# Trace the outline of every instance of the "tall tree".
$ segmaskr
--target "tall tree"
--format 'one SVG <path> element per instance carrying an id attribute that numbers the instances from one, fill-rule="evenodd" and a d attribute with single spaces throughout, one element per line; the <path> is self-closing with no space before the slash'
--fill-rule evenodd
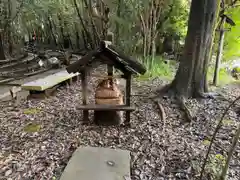
<path id="1" fill-rule="evenodd" d="M 183 54 L 180 62 L 179 67 L 174 80 L 168 87 L 176 96 L 180 101 L 180 103 L 183 109 L 186 110 L 185 101 L 187 98 L 196 97 L 206 97 L 208 91 L 207 78 L 207 72 L 211 51 L 212 47 L 212 43 L 216 26 L 216 22 L 220 6 L 220 0 L 192 0 L 191 5 L 189 18 L 188 23 L 188 27 Z M 191 116 L 188 116 L 188 119 L 191 120 Z M 189 113 L 186 114 L 189 115 Z"/>
<path id="2" fill-rule="evenodd" d="M 171 85 L 172 90 L 174 90 L 178 96 L 181 96 L 186 98 L 193 97 L 202 97 L 208 92 L 206 76 L 212 47 L 213 35 L 215 31 L 215 27 L 217 17 L 219 10 L 220 4 L 220 0 L 192 0 L 191 7 L 188 24 L 188 28 L 183 55 L 182 55 L 179 67 L 174 80 Z"/>

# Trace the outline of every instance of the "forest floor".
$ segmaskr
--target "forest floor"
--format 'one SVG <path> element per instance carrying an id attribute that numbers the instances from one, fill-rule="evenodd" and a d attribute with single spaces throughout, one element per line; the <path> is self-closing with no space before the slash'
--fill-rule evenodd
<path id="1" fill-rule="evenodd" d="M 209 143 L 209 139 L 223 111 L 235 97 L 240 94 L 240 84 L 231 85 L 216 90 L 222 93 L 225 99 L 219 99 L 189 100 L 188 104 L 195 113 L 197 117 L 192 123 L 184 123 L 184 116 L 172 99 L 166 97 L 160 100 L 165 110 L 166 120 L 161 120 L 157 106 L 150 97 L 156 94 L 156 90 L 169 82 L 156 78 L 151 80 L 140 81 L 135 79 L 133 83 L 133 91 L 132 104 L 136 106 L 136 111 L 132 113 L 131 128 L 102 127 L 98 127 L 93 124 L 89 125 L 82 125 L 81 119 L 82 113 L 74 108 L 81 103 L 81 86 L 79 82 L 74 84 L 67 88 L 65 87 L 60 88 L 55 96 L 44 100 L 28 100 L 21 102 L 19 106 L 14 106 L 12 102 L 1 104 L 0 120 L 1 124 L 0 129 L 0 179 L 25 180 L 58 179 L 72 154 L 75 149 L 80 145 L 87 146 L 96 146 L 126 149 L 131 151 L 132 180 L 145 180 L 190 179 L 195 180 L 199 175 L 199 171 Z M 217 173 L 229 147 L 233 136 L 240 119 L 233 107 L 227 114 L 224 120 L 224 125 L 217 137 L 217 141 L 211 154 L 211 158 L 207 166 L 207 172 L 212 175 Z M 235 180 L 239 179 L 240 166 L 240 146 L 238 146 L 231 163 L 228 180 Z M 90 81 L 90 89 L 94 90 L 93 85 L 96 79 L 92 78 Z M 29 127 L 29 123 L 35 125 L 31 133 Z M 93 101 L 93 92 L 91 98 Z"/>

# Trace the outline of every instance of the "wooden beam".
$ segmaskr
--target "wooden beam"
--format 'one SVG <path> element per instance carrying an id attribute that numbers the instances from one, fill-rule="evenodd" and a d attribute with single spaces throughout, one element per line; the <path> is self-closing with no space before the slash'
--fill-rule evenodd
<path id="1" fill-rule="evenodd" d="M 81 72 L 89 62 L 91 62 L 93 57 L 96 56 L 97 56 L 102 52 L 99 50 L 95 50 L 90 52 L 84 56 L 79 60 L 75 62 L 66 68 L 66 69 L 68 73 L 72 73 Z"/>
<path id="2" fill-rule="evenodd" d="M 114 67 L 118 69 L 122 72 L 124 73 L 128 72 L 128 71 L 123 64 L 117 61 L 118 60 L 113 60 L 117 57 L 116 56 L 112 56 L 111 54 L 105 52 L 101 54 L 100 53 L 99 57 L 102 61 L 102 62 L 106 64 L 110 64 L 114 66 Z"/>
<path id="3" fill-rule="evenodd" d="M 111 86 L 113 83 L 113 77 L 112 79 L 113 73 L 113 66 L 111 65 L 107 65 L 108 77 L 108 78 L 110 81 Z"/>
<path id="4" fill-rule="evenodd" d="M 121 63 L 123 63 L 127 65 L 136 71 L 137 73 L 142 74 L 142 75 L 146 73 L 146 67 L 136 60 L 132 58 L 125 55 L 124 52 L 122 52 L 116 49 L 115 47 L 116 46 L 111 45 L 107 46 L 104 50 L 105 52 L 109 53 L 114 56 L 119 58 L 123 60 L 122 61 Z"/>
<path id="5" fill-rule="evenodd" d="M 126 85 L 125 98 L 125 102 L 126 106 L 130 106 L 131 102 L 130 96 L 131 98 L 131 75 L 129 74 L 126 79 Z M 124 124 L 126 125 L 130 125 L 130 111 L 126 111 L 126 119 Z"/>
<path id="6" fill-rule="evenodd" d="M 87 105 L 88 101 L 87 86 L 87 72 L 88 71 L 84 70 L 81 72 L 81 76 L 82 92 L 82 103 L 83 105 Z M 83 121 L 86 122 L 89 120 L 89 112 L 88 110 L 84 110 L 83 113 Z"/>
<path id="7" fill-rule="evenodd" d="M 135 109 L 136 108 L 124 105 L 105 105 L 91 104 L 87 104 L 89 105 L 85 105 L 77 106 L 77 109 L 84 110 L 88 110 L 103 111 L 107 110 L 108 111 L 134 111 Z"/>
<path id="8" fill-rule="evenodd" d="M 124 78 L 125 80 L 125 75 L 111 75 L 113 76 L 106 75 L 102 75 L 98 74 L 100 75 L 96 74 L 91 74 L 93 75 L 89 75 L 92 77 L 103 78 L 114 78 L 112 79 L 120 78 Z"/>

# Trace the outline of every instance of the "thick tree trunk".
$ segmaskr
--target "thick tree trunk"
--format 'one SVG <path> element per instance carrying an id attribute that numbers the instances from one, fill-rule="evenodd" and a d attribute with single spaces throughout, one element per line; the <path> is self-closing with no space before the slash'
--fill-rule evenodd
<path id="1" fill-rule="evenodd" d="M 177 96 L 186 98 L 203 96 L 206 93 L 207 89 L 206 77 L 209 58 L 212 46 L 212 39 L 215 28 L 217 13 L 219 9 L 220 0 L 192 0 L 190 13 L 188 25 L 188 30 L 185 42 L 185 45 L 183 55 L 181 58 L 180 64 L 174 80 L 171 85 L 171 88 L 176 92 Z"/>

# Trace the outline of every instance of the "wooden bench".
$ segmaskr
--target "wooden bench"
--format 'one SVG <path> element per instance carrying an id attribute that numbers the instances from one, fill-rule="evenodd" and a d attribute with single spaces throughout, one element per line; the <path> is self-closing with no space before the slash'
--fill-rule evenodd
<path id="1" fill-rule="evenodd" d="M 73 78 L 79 76 L 79 73 L 73 73 L 69 74 L 67 71 L 63 70 L 63 71 L 58 72 L 47 76 L 43 78 L 39 79 L 29 82 L 26 83 L 21 86 L 23 88 L 21 89 L 29 90 L 30 92 L 30 94 L 44 94 L 47 96 L 51 95 L 55 90 L 58 86 L 60 84 L 64 82 L 71 84 Z"/>

